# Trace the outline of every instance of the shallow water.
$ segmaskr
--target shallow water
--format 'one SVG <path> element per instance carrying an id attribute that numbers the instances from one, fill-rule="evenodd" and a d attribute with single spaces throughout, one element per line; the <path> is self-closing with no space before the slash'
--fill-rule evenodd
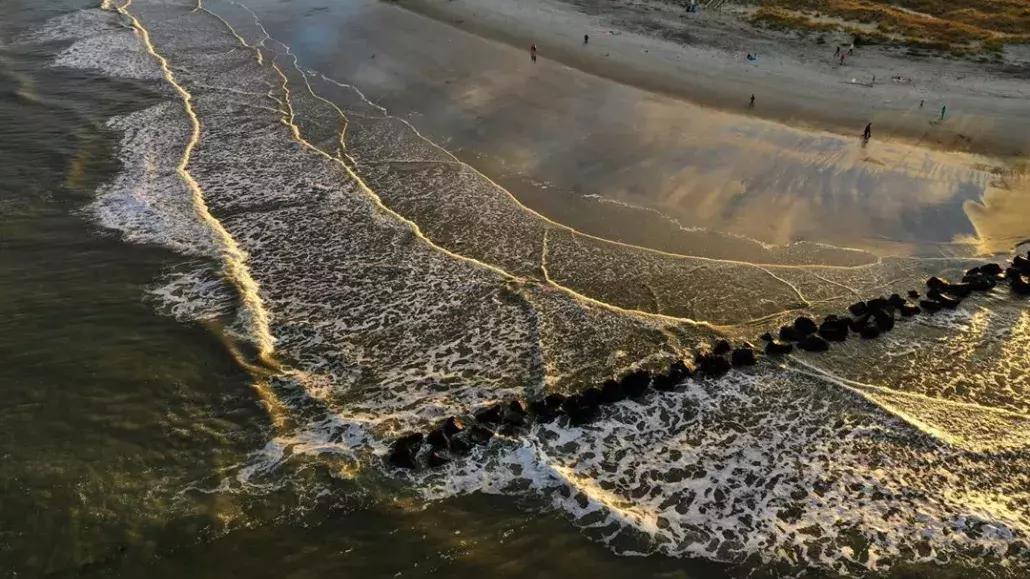
<path id="1" fill-rule="evenodd" d="M 987 169 L 969 169 L 970 159 L 929 152 L 920 167 L 871 170 L 837 137 L 714 121 L 713 134 L 740 133 L 734 149 L 762 159 L 739 178 L 760 181 L 751 212 L 785 191 L 812 210 L 856 180 L 866 184 L 852 213 L 894 197 L 892 187 L 923 184 L 912 200 L 896 202 L 927 229 L 873 218 L 838 247 L 826 228 L 783 236 L 817 242 L 782 245 L 722 209 L 695 216 L 708 230 L 692 229 L 675 207 L 696 207 L 712 189 L 664 168 L 725 161 L 724 173 L 744 164 L 711 141 L 682 140 L 678 153 L 625 173 L 644 198 L 626 194 L 614 168 L 586 175 L 580 185 L 539 186 L 594 155 L 551 155 L 490 178 L 498 159 L 520 160 L 518 151 L 497 146 L 511 129 L 473 138 L 460 130 L 468 108 L 433 110 L 449 99 L 405 85 L 425 67 L 352 53 L 327 66 L 325 52 L 355 27 L 408 17 L 393 8 L 360 4 L 328 10 L 215 1 L 137 0 L 128 5 L 4 6 L 3 59 L 5 149 L 12 157 L 3 204 L 4 355 L 5 437 L 3 556 L 18 573 L 182 576 L 186 572 L 319 575 L 332 572 L 465 574 L 495 567 L 510 577 L 641 573 L 674 576 L 901 573 L 922 570 L 1019 576 L 1024 571 L 1028 489 L 1025 304 L 1002 294 L 969 300 L 961 310 L 903 324 L 887 340 L 844 345 L 821 357 L 804 356 L 612 407 L 593 427 L 542 424 L 489 445 L 439 471 L 400 473 L 384 468 L 380 457 L 394 435 L 507 397 L 573 390 L 635 366 L 664 364 L 718 335 L 750 338 L 802 310 L 829 311 L 862 296 L 906 290 L 928 274 L 961 275 L 979 246 L 997 242 L 962 213 L 961 202 L 985 194 Z M 790 138 L 806 138 L 797 166 L 812 172 L 814 151 L 824 150 L 829 180 L 811 182 L 779 167 Z M 667 127 L 666 107 L 612 95 L 610 105 Z M 519 138 L 558 147 L 553 135 L 577 133 L 542 116 L 538 127 Z M 527 119 L 522 102 L 475 101 L 487 116 Z M 345 26 L 335 34 L 299 24 L 314 20 Z M 875 154 L 910 158 L 888 143 Z M 474 69 L 486 53 L 456 62 Z M 674 195 L 662 182 L 697 191 Z M 857 247 L 864 235 L 889 241 Z M 441 68 L 453 60 L 432 46 Z M 457 126 L 445 143 L 448 114 Z M 611 140 L 603 127 L 587 137 Z M 835 223 L 833 211 L 811 220 Z"/>

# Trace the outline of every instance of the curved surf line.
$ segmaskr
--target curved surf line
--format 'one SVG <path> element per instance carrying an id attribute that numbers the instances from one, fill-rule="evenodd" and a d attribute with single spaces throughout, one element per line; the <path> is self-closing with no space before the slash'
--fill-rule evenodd
<path id="1" fill-rule="evenodd" d="M 129 19 L 132 26 L 147 52 L 156 60 L 166 81 L 179 95 L 191 127 L 190 137 L 175 170 L 190 192 L 198 215 L 215 235 L 220 251 L 223 271 L 236 288 L 250 318 L 249 323 L 252 339 L 259 350 L 258 355 L 261 361 L 273 367 L 277 365 L 272 358 L 275 341 L 270 329 L 269 318 L 260 294 L 260 288 L 251 276 L 246 264 L 248 257 L 221 223 L 209 210 L 201 187 L 189 170 L 191 157 L 200 140 L 201 124 L 192 104 L 192 95 L 179 83 L 166 58 L 158 52 L 151 40 L 149 31 L 129 10 L 133 0 L 127 0 L 123 5 L 114 5 L 111 0 L 103 0 L 101 7 L 107 10 L 113 10 Z"/>

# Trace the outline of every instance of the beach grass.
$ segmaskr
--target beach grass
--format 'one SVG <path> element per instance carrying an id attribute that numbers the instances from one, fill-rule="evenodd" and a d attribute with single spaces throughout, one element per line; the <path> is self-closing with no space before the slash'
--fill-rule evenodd
<path id="1" fill-rule="evenodd" d="M 998 52 L 1007 44 L 1030 44 L 1030 3 L 1025 0 L 966 0 L 960 3 L 943 0 L 843 0 L 754 0 L 760 8 L 749 16 L 753 23 L 767 28 L 820 31 L 835 29 L 853 32 L 870 41 L 895 41 L 931 49 Z"/>

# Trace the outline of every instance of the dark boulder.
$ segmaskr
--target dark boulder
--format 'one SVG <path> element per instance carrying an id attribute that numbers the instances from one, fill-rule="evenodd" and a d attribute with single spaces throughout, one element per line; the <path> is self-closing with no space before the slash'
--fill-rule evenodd
<path id="1" fill-rule="evenodd" d="M 417 467 L 416 456 L 418 451 L 425 437 L 420 433 L 413 433 L 396 440 L 392 447 L 388 459 L 392 465 L 400 468 L 413 469 Z"/>
<path id="2" fill-rule="evenodd" d="M 697 362 L 698 370 L 706 376 L 713 377 L 721 376 L 728 372 L 731 368 L 730 362 L 723 356 L 716 355 L 713 353 L 704 353 L 698 357 Z"/>
<path id="3" fill-rule="evenodd" d="M 899 308 L 900 312 L 903 317 L 911 317 L 917 315 L 921 312 L 920 307 L 905 303 Z"/>
<path id="4" fill-rule="evenodd" d="M 695 368 L 689 365 L 685 362 L 681 360 L 677 360 L 670 365 L 669 378 L 676 384 L 691 376 L 694 372 Z"/>
<path id="5" fill-rule="evenodd" d="M 562 404 L 562 409 L 568 417 L 571 424 L 579 426 L 589 423 L 597 416 L 597 406 L 589 403 L 584 397 L 578 394 L 574 394 L 566 399 Z"/>
<path id="6" fill-rule="evenodd" d="M 802 336 L 806 336 L 814 334 L 818 331 L 818 326 L 813 320 L 804 316 L 796 318 L 793 325 L 798 334 Z"/>
<path id="7" fill-rule="evenodd" d="M 528 416 L 528 412 L 524 404 L 519 400 L 512 400 L 504 409 L 502 416 L 502 424 L 510 426 L 521 426 L 525 423 Z"/>
<path id="8" fill-rule="evenodd" d="M 995 263 L 989 263 L 978 268 L 981 275 L 989 276 L 998 277 L 1003 275 L 1004 270 L 999 264 Z"/>
<path id="9" fill-rule="evenodd" d="M 961 303 L 961 299 L 956 298 L 946 295 L 940 295 L 933 300 L 939 304 L 943 307 L 949 309 L 956 309 L 959 304 Z"/>
<path id="10" fill-rule="evenodd" d="M 934 313 L 941 310 L 942 306 L 938 302 L 931 300 L 920 300 L 919 305 L 921 309 L 926 311 L 930 313 Z"/>
<path id="11" fill-rule="evenodd" d="M 793 344 L 775 341 L 771 341 L 766 346 L 765 351 L 766 355 L 773 356 L 778 356 L 790 354 L 794 348 Z"/>
<path id="12" fill-rule="evenodd" d="M 451 453 L 458 455 L 463 455 L 471 451 L 472 445 L 466 437 L 456 437 L 449 440 L 449 447 L 448 447 Z"/>
<path id="13" fill-rule="evenodd" d="M 465 427 L 456 417 L 450 417 L 443 422 L 440 427 L 444 434 L 449 438 L 463 431 Z"/>
<path id="14" fill-rule="evenodd" d="M 601 393 L 604 403 L 611 404 L 621 401 L 627 398 L 627 394 L 621 383 L 615 380 L 606 380 L 601 389 Z"/>
<path id="15" fill-rule="evenodd" d="M 866 302 L 857 302 L 848 307 L 849 312 L 854 316 L 861 317 L 869 314 L 869 310 Z"/>
<path id="16" fill-rule="evenodd" d="M 974 291 L 990 291 L 996 286 L 997 280 L 992 276 L 987 276 L 982 274 L 978 274 L 972 276 L 968 275 L 963 278 L 963 283 L 968 285 Z"/>
<path id="17" fill-rule="evenodd" d="M 547 407 L 555 409 L 560 409 L 561 405 L 565 400 L 566 396 L 560 393 L 553 393 L 548 395 L 544 398 L 544 402 Z"/>
<path id="18" fill-rule="evenodd" d="M 447 464 L 451 461 L 439 453 L 438 451 L 434 450 L 429 454 L 427 459 L 428 465 L 432 468 L 436 468 Z"/>
<path id="19" fill-rule="evenodd" d="M 757 361 L 753 347 L 749 345 L 734 349 L 731 356 L 731 363 L 733 367 L 751 366 L 755 365 Z"/>
<path id="20" fill-rule="evenodd" d="M 437 428 L 430 432 L 426 437 L 426 442 L 435 449 L 442 449 L 447 447 L 448 443 L 448 438 L 441 428 Z"/>
<path id="21" fill-rule="evenodd" d="M 1012 261 L 1012 268 L 1013 268 L 1019 271 L 1019 273 L 1024 274 L 1030 275 L 1030 260 L 1019 255 L 1016 255 Z"/>
<path id="22" fill-rule="evenodd" d="M 867 301 L 867 305 L 870 312 L 873 313 L 891 309 L 892 307 L 890 303 L 885 298 L 879 297 Z"/>
<path id="23" fill-rule="evenodd" d="M 875 325 L 880 332 L 887 332 L 892 330 L 895 325 L 895 320 L 892 314 L 882 311 L 875 313 L 873 317 Z"/>
<path id="24" fill-rule="evenodd" d="M 500 406 L 494 405 L 478 411 L 473 415 L 477 422 L 484 424 L 497 424 L 501 422 L 502 412 Z"/>
<path id="25" fill-rule="evenodd" d="M 633 398 L 637 398 L 646 394 L 651 381 L 651 375 L 649 371 L 641 369 L 630 373 L 622 378 L 622 385 L 629 397 Z"/>
<path id="26" fill-rule="evenodd" d="M 969 277 L 976 276 L 981 274 L 980 267 L 978 266 L 979 267 L 974 267 L 969 269 L 965 272 L 964 277 Z"/>
<path id="27" fill-rule="evenodd" d="M 714 345 L 713 351 L 716 355 L 720 355 L 720 356 L 728 354 L 732 349 L 730 343 L 726 340 L 720 340 Z"/>
<path id="28" fill-rule="evenodd" d="M 970 284 L 966 283 L 960 283 L 958 284 L 951 284 L 943 290 L 946 294 L 957 297 L 964 298 L 969 296 L 972 292 L 972 288 Z"/>
<path id="29" fill-rule="evenodd" d="M 773 341 L 774 339 L 773 335 L 769 332 L 768 332 L 761 334 L 760 339 L 764 341 L 769 342 Z"/>
<path id="30" fill-rule="evenodd" d="M 786 342 L 792 342 L 797 341 L 803 337 L 793 326 L 782 326 L 779 331 L 779 339 Z"/>
<path id="31" fill-rule="evenodd" d="M 926 286 L 931 289 L 935 289 L 939 291 L 943 291 L 950 283 L 945 279 L 934 276 L 926 280 Z"/>
<path id="32" fill-rule="evenodd" d="M 870 317 L 871 316 L 868 315 L 851 320 L 849 326 L 852 332 L 859 333 L 863 327 L 867 326 L 869 322 Z"/>
<path id="33" fill-rule="evenodd" d="M 1010 279 L 1010 287 L 1013 292 L 1020 295 L 1030 295 L 1030 276 L 1022 275 L 1018 275 Z"/>
<path id="34" fill-rule="evenodd" d="M 602 393 L 597 387 L 592 387 L 583 391 L 581 395 L 581 404 L 585 406 L 595 408 L 604 403 L 604 398 Z"/>
<path id="35" fill-rule="evenodd" d="M 864 339 L 873 339 L 879 336 L 881 332 L 879 328 L 875 325 L 867 325 L 860 330 L 860 336 Z"/>
<path id="36" fill-rule="evenodd" d="M 493 431 L 478 425 L 474 425 L 467 429 L 467 440 L 474 444 L 481 445 L 486 444 L 493 436 Z"/>
<path id="37" fill-rule="evenodd" d="M 819 328 L 819 336 L 828 341 L 841 342 L 846 341 L 849 330 L 848 322 L 831 315 L 825 319 Z"/>
<path id="38" fill-rule="evenodd" d="M 921 295 L 918 291 L 914 290 L 909 290 L 907 294 L 911 299 L 918 299 L 922 296 Z"/>
<path id="39" fill-rule="evenodd" d="M 669 392 L 674 390 L 677 384 L 670 375 L 662 374 L 657 374 L 653 376 L 652 386 L 656 391 L 665 392 Z"/>
<path id="40" fill-rule="evenodd" d="M 803 350 L 809 352 L 824 352 L 829 350 L 829 343 L 821 337 L 814 335 L 809 335 L 798 343 L 798 347 Z"/>
<path id="41" fill-rule="evenodd" d="M 896 308 L 901 308 L 905 303 L 906 305 L 906 300 L 896 293 L 893 293 L 888 299 L 889 303 Z"/>

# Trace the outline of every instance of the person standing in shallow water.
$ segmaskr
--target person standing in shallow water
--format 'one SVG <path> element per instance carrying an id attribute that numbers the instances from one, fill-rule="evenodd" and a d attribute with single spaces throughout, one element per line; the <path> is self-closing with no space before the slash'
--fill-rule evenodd
<path id="1" fill-rule="evenodd" d="M 590 35 L 586 34 L 584 36 L 584 45 L 587 45 L 589 41 L 589 36 Z"/>
<path id="2" fill-rule="evenodd" d="M 755 96 L 753 93 L 750 98 L 749 107 L 750 108 L 754 108 L 755 104 Z"/>
<path id="3" fill-rule="evenodd" d="M 945 117 L 947 109 L 946 105 L 943 105 L 941 109 L 940 119 L 943 120 Z"/>
<path id="4" fill-rule="evenodd" d="M 871 138 L 871 123 L 869 123 L 865 128 L 863 135 L 863 139 L 867 141 Z"/>
<path id="5" fill-rule="evenodd" d="M 536 63 L 537 57 L 537 47 L 534 42 L 534 44 L 531 44 L 530 50 L 531 60 Z"/>

